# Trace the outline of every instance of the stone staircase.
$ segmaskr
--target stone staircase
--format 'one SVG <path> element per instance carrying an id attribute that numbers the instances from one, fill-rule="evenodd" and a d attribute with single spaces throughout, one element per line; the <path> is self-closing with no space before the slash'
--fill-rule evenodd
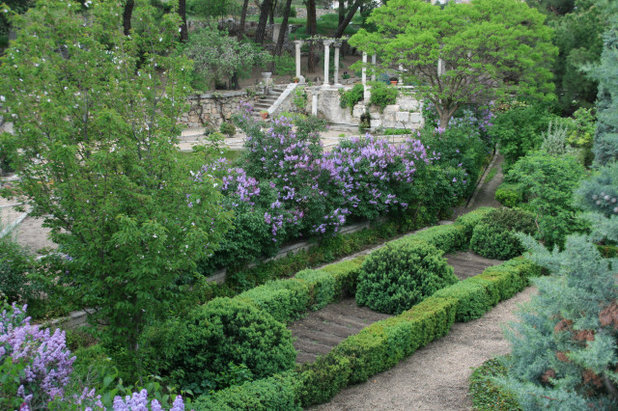
<path id="1" fill-rule="evenodd" d="M 268 94 L 261 96 L 254 106 L 254 112 L 253 114 L 254 118 L 261 120 L 260 112 L 268 110 L 275 102 L 281 94 L 286 88 L 288 84 L 274 84 L 270 89 Z"/>

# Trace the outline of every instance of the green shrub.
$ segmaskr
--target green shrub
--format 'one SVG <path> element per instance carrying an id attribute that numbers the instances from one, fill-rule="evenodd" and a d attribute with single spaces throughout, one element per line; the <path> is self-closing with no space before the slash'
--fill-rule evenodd
<path id="1" fill-rule="evenodd" d="M 482 411 L 519 411 L 521 408 L 514 395 L 509 391 L 500 385 L 495 383 L 494 378 L 499 377 L 505 377 L 508 371 L 506 366 L 504 357 L 496 357 L 486 361 L 479 367 L 473 370 L 469 380 L 469 393 L 475 410 Z"/>
<path id="2" fill-rule="evenodd" d="M 201 396 L 192 404 L 192 408 L 198 410 L 211 410 L 224 411 L 247 410 L 260 410 L 264 411 L 277 410 L 301 410 L 296 392 L 298 383 L 294 374 L 278 374 L 268 378 L 247 382 L 240 385 L 236 385 L 211 394 L 206 394 Z"/>
<path id="3" fill-rule="evenodd" d="M 363 99 L 364 95 L 364 86 L 361 84 L 355 84 L 352 89 L 346 91 L 343 89 L 339 89 L 340 99 L 340 107 L 343 108 L 349 107 L 351 112 L 352 112 L 354 106 Z"/>
<path id="4" fill-rule="evenodd" d="M 485 285 L 478 282 L 470 281 L 468 279 L 452 285 L 436 292 L 433 297 L 451 297 L 457 300 L 456 322 L 466 322 L 480 317 L 492 307 L 491 300 Z"/>
<path id="5" fill-rule="evenodd" d="M 397 244 L 401 244 L 412 241 L 422 241 L 434 246 L 445 253 L 449 253 L 467 247 L 469 239 L 466 235 L 466 227 L 459 224 L 450 224 L 446 225 L 441 225 L 428 228 L 406 237 L 396 240 L 390 243 Z"/>
<path id="6" fill-rule="evenodd" d="M 220 126 L 220 132 L 223 134 L 229 136 L 227 137 L 232 137 L 236 132 L 236 128 L 232 123 L 228 122 L 222 122 Z"/>
<path id="7" fill-rule="evenodd" d="M 0 239 L 0 300 L 4 295 L 9 303 L 20 301 L 26 301 L 32 296 L 33 290 L 28 278 L 28 273 L 34 269 L 34 262 L 31 256 L 21 246 L 5 237 Z"/>
<path id="8" fill-rule="evenodd" d="M 538 148 L 542 141 L 542 133 L 546 131 L 550 122 L 552 117 L 545 108 L 533 105 L 527 105 L 523 103 L 515 103 L 512 108 L 497 115 L 493 122 L 493 126 L 488 130 L 493 139 L 500 144 L 500 152 L 504 157 L 503 169 L 506 171 L 521 157 L 525 155 L 529 152 Z"/>
<path id="9" fill-rule="evenodd" d="M 517 161 L 505 177 L 505 182 L 517 186 L 517 190 L 523 194 L 521 207 L 534 213 L 538 222 L 538 237 L 550 247 L 562 245 L 567 234 L 585 228 L 576 218 L 577 209 L 574 205 L 572 193 L 586 173 L 584 167 L 572 156 L 552 157 L 542 153 L 531 153 Z"/>
<path id="10" fill-rule="evenodd" d="M 384 247 L 370 254 L 363 264 L 358 280 L 356 300 L 359 305 L 365 305 L 376 311 L 387 313 L 399 313 L 430 296 L 436 291 L 457 281 L 452 269 L 443 257 L 443 253 L 434 246 L 421 241 L 410 241 L 394 245 L 389 243 Z"/>
<path id="11" fill-rule="evenodd" d="M 274 74 L 279 75 L 295 75 L 295 58 L 289 55 L 283 55 L 274 57 L 274 64 L 275 68 L 274 70 Z"/>
<path id="12" fill-rule="evenodd" d="M 495 196 L 496 201 L 500 202 L 503 206 L 510 207 L 514 207 L 518 205 L 522 202 L 522 194 L 520 191 L 518 186 L 513 184 L 503 183 L 498 188 L 496 191 Z"/>
<path id="13" fill-rule="evenodd" d="M 340 355 L 329 354 L 323 357 L 319 357 L 315 362 L 302 365 L 298 371 L 298 376 L 301 388 L 299 392 L 299 397 L 301 404 L 305 407 L 315 404 L 319 404 L 327 402 L 333 397 L 343 388 L 347 386 L 352 372 L 351 366 L 351 359 Z"/>
<path id="14" fill-rule="evenodd" d="M 314 270 L 304 270 L 296 274 L 295 278 L 305 281 L 309 289 L 311 299 L 310 303 L 313 310 L 319 310 L 335 300 L 335 277 L 331 274 L 324 271 Z"/>
<path id="15" fill-rule="evenodd" d="M 475 227 L 470 243 L 470 249 L 476 253 L 484 257 L 489 258 L 505 260 L 522 254 L 524 250 L 514 232 L 510 231 L 498 226 L 487 223 L 481 223 Z"/>
<path id="16" fill-rule="evenodd" d="M 321 270 L 330 274 L 334 277 L 335 283 L 334 287 L 335 295 L 341 298 L 356 295 L 357 280 L 363 263 L 366 257 L 364 256 L 360 256 L 355 258 L 328 265 L 321 268 Z"/>
<path id="17" fill-rule="evenodd" d="M 238 299 L 251 302 L 264 311 L 270 314 L 274 319 L 283 323 L 287 323 L 300 317 L 308 308 L 310 297 L 309 287 L 305 282 L 294 279 L 288 279 L 269 282 L 263 285 L 256 287 L 238 295 L 235 299 Z"/>
<path id="18" fill-rule="evenodd" d="M 382 82 L 371 82 L 371 91 L 369 103 L 378 107 L 379 107 L 381 113 L 387 105 L 392 105 L 396 103 L 396 99 L 398 95 L 398 89 L 395 87 L 389 86 Z"/>
<path id="19" fill-rule="evenodd" d="M 291 334 L 284 325 L 274 319 L 271 315 L 240 299 L 217 298 L 193 310 L 181 319 L 171 320 L 159 326 L 147 328 L 143 343 L 145 354 L 144 362 L 151 372 L 161 376 L 168 382 L 198 395 L 214 389 L 220 389 L 249 380 L 263 378 L 291 368 L 295 364 L 296 353 L 292 344 Z"/>

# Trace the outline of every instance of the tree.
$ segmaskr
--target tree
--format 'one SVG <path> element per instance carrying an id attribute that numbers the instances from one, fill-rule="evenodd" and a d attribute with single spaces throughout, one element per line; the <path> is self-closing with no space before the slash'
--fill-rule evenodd
<path id="1" fill-rule="evenodd" d="M 280 27 L 276 45 L 274 55 L 280 56 L 282 51 L 283 45 L 288 28 L 288 21 L 290 13 L 291 7 L 291 0 L 286 0 L 285 6 L 284 8 L 282 22 Z"/>
<path id="2" fill-rule="evenodd" d="M 260 9 L 260 14 L 255 36 L 255 42 L 259 44 L 263 44 L 265 36 L 266 27 L 267 21 L 271 6 L 272 0 L 263 0 Z"/>
<path id="3" fill-rule="evenodd" d="M 524 3 L 514 0 L 474 0 L 469 4 L 448 4 L 443 8 L 417 0 L 390 0 L 386 6 L 375 9 L 368 20 L 378 28 L 376 32 L 367 32 L 364 28 L 350 38 L 349 43 L 363 51 L 379 56 L 381 69 L 395 69 L 400 65 L 406 70 L 402 76 L 414 85 L 420 97 L 435 104 L 440 117 L 440 126 L 446 128 L 453 113 L 464 104 L 482 104 L 501 96 L 512 93 L 536 98 L 553 99 L 550 67 L 557 50 L 551 43 L 552 30 L 544 25 L 544 16 Z M 439 61 L 442 68 L 438 70 Z"/>
<path id="4" fill-rule="evenodd" d="M 0 92 L 9 115 L 13 120 L 15 135 L 10 137 L 19 149 L 16 165 L 21 177 L 14 194 L 26 199 L 34 216 L 43 217 L 53 239 L 70 261 L 66 272 L 59 273 L 59 281 L 67 287 L 82 306 L 92 308 L 91 320 L 103 325 L 104 342 L 129 352 L 136 352 L 138 338 L 146 324 L 166 318 L 185 304 L 192 288 L 197 289 L 196 260 L 213 252 L 229 220 L 221 210 L 213 180 L 195 181 L 179 163 L 176 143 L 180 130 L 177 120 L 184 111 L 191 68 L 188 60 L 169 53 L 177 47 L 179 18 L 175 12 L 155 18 L 155 10 L 144 1 L 137 0 L 131 37 L 122 35 L 122 5 L 116 2 L 92 2 L 84 15 L 77 3 L 61 0 L 45 0 L 23 16 L 15 16 L 12 21 L 19 29 L 17 38 L 0 61 Z"/>
<path id="5" fill-rule="evenodd" d="M 231 37 L 224 31 L 219 31 L 214 25 L 209 25 L 192 35 L 187 48 L 187 55 L 194 60 L 195 70 L 206 82 L 209 86 L 214 83 L 214 87 L 222 87 L 226 85 L 234 86 L 233 82 L 243 70 L 250 71 L 253 67 L 265 65 L 270 59 L 270 55 L 254 43 L 238 41 L 236 37 Z"/>
<path id="6" fill-rule="evenodd" d="M 309 37 L 317 35 L 317 21 L 316 4 L 316 0 L 306 0 L 307 19 L 306 28 L 306 32 Z M 308 72 L 314 72 L 316 68 L 317 63 L 316 58 L 315 48 L 316 48 L 313 40 L 309 41 L 308 66 Z"/>
<path id="7" fill-rule="evenodd" d="M 126 0 L 126 2 L 123 11 L 123 31 L 125 35 L 129 35 L 130 34 L 131 26 L 131 22 L 132 14 L 134 6 L 134 0 Z"/>
<path id="8" fill-rule="evenodd" d="M 180 39 L 183 43 L 184 42 L 188 41 L 188 30 L 186 16 L 186 0 L 178 0 L 178 13 L 181 19 L 180 28 Z"/>

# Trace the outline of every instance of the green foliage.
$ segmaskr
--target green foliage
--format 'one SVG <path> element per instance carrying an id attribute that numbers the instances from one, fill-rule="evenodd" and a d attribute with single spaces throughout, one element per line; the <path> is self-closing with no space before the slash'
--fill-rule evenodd
<path id="1" fill-rule="evenodd" d="M 354 106 L 358 103 L 363 100 L 364 88 L 362 84 L 355 84 L 352 89 L 346 91 L 343 88 L 339 89 L 340 99 L 340 107 L 343 108 L 349 107 L 351 112 L 352 112 Z"/>
<path id="2" fill-rule="evenodd" d="M 294 92 L 293 100 L 293 104 L 295 108 L 295 111 L 302 113 L 304 113 L 307 105 L 307 99 L 308 97 L 304 87 L 301 87 L 297 86 Z"/>
<path id="3" fill-rule="evenodd" d="M 295 75 L 295 58 L 292 56 L 286 54 L 282 54 L 284 55 L 274 57 L 274 74 L 279 75 Z"/>
<path id="4" fill-rule="evenodd" d="M 490 212 L 474 229 L 470 242 L 470 246 L 471 250 L 480 255 L 485 257 L 505 260 L 519 255 L 524 251 L 522 246 L 515 234 L 517 232 L 523 232 L 527 234 L 533 234 L 536 230 L 535 214 L 519 209 L 502 208 Z"/>
<path id="5" fill-rule="evenodd" d="M 610 24 L 603 37 L 604 46 L 599 65 L 590 69 L 590 75 L 599 82 L 599 89 L 597 99 L 597 115 L 598 119 L 593 151 L 595 156 L 595 164 L 604 165 L 618 160 L 618 94 L 615 80 L 618 73 L 618 47 L 618 21 L 616 17 L 617 7 L 615 2 L 609 2 L 606 11 L 610 17 Z"/>
<path id="6" fill-rule="evenodd" d="M 486 361 L 480 366 L 473 371 L 469 379 L 469 393 L 475 410 L 482 411 L 520 411 L 521 409 L 513 394 L 505 388 L 495 383 L 494 378 L 506 376 L 508 370 L 505 364 L 509 358 L 500 357 L 496 357 Z"/>
<path id="7" fill-rule="evenodd" d="M 172 320 L 159 326 L 149 328 L 145 334 L 145 343 L 149 348 L 144 362 L 149 369 L 164 377 L 169 382 L 198 394 L 255 379 L 263 378 L 291 368 L 295 364 L 296 353 L 292 345 L 291 334 L 282 324 L 274 319 L 271 315 L 240 299 L 218 298 L 196 308 L 180 319 Z"/>
<path id="8" fill-rule="evenodd" d="M 310 294 L 308 286 L 302 281 L 291 279 L 270 282 L 247 291 L 234 298 L 252 303 L 265 312 L 269 313 L 274 319 L 283 323 L 288 323 L 304 314 L 308 307 L 310 298 Z"/>
<path id="9" fill-rule="evenodd" d="M 469 240 L 469 236 L 466 235 L 467 230 L 465 226 L 460 224 L 450 224 L 446 225 L 440 225 L 428 228 L 413 234 L 391 242 L 394 245 L 420 241 L 425 242 L 434 246 L 445 253 L 449 253 L 454 251 L 463 249 L 467 247 Z"/>
<path id="10" fill-rule="evenodd" d="M 211 410 L 224 411 L 247 410 L 258 410 L 262 411 L 275 410 L 301 410 L 296 394 L 298 382 L 294 374 L 277 374 L 271 377 L 243 383 L 240 385 L 235 385 L 212 394 L 205 394 L 192 403 L 192 408 L 198 410 Z"/>
<path id="11" fill-rule="evenodd" d="M 488 207 L 482 207 L 458 217 L 455 221 L 455 223 L 464 227 L 465 227 L 465 235 L 468 239 L 471 237 L 474 227 L 490 212 L 495 209 Z M 450 251 L 444 250 L 446 252 Z"/>
<path id="12" fill-rule="evenodd" d="M 429 243 L 409 241 L 401 244 L 388 244 L 384 247 L 370 254 L 364 262 L 359 275 L 356 296 L 356 300 L 359 305 L 365 305 L 376 311 L 387 313 L 399 313 L 410 308 L 415 304 L 430 296 L 439 289 L 456 282 L 457 278 L 453 275 L 453 270 L 442 256 L 443 252 Z"/>
<path id="13" fill-rule="evenodd" d="M 16 16 L 13 22 L 18 29 L 16 38 L 0 62 L 0 95 L 5 97 L 4 105 L 13 121 L 19 155 L 15 162 L 22 178 L 16 186 L 16 195 L 25 197 L 32 207 L 31 215 L 43 217 L 53 239 L 72 260 L 67 269 L 57 273 L 58 279 L 82 306 L 98 308 L 90 319 L 108 324 L 102 330 L 105 342 L 135 352 L 139 334 L 147 323 L 166 317 L 188 301 L 197 259 L 212 252 L 226 228 L 228 219 L 219 206 L 219 195 L 210 180 L 198 184 L 177 162 L 178 119 L 185 110 L 190 63 L 183 58 L 168 53 L 175 48 L 178 37 L 179 17 L 174 13 L 155 18 L 154 10 L 140 1 L 134 10 L 135 27 L 131 36 L 124 36 L 120 30 L 123 9 L 117 2 L 96 2 L 90 5 L 86 21 L 77 3 L 52 0 L 39 3 L 22 16 Z"/>
<path id="14" fill-rule="evenodd" d="M 236 86 L 237 78 L 250 74 L 253 67 L 262 67 L 271 60 L 270 54 L 252 42 L 241 42 L 236 37 L 230 36 L 224 31 L 220 31 L 213 25 L 208 25 L 197 32 L 191 34 L 186 50 L 187 56 L 193 60 L 195 73 L 205 81 L 207 86 L 223 87 L 225 86 L 232 87 Z"/>
<path id="15" fill-rule="evenodd" d="M 188 14 L 190 15 L 208 18 L 216 18 L 218 19 L 231 14 L 238 14 L 239 10 L 239 3 L 233 0 L 211 0 L 207 1 L 197 0 L 188 0 L 186 3 L 186 9 Z"/>
<path id="16" fill-rule="evenodd" d="M 236 132 L 236 128 L 232 123 L 224 121 L 220 126 L 220 132 L 223 134 L 229 136 L 227 137 L 232 137 Z"/>
<path id="17" fill-rule="evenodd" d="M 532 153 L 519 160 L 505 176 L 505 183 L 513 185 L 515 190 L 523 195 L 521 207 L 534 213 L 538 222 L 538 237 L 550 247 L 557 245 L 561 246 L 567 234 L 583 228 L 581 224 L 576 219 L 577 208 L 573 205 L 572 196 L 573 190 L 578 186 L 579 182 L 585 175 L 585 168 L 573 157 L 551 157 L 542 153 Z"/>
<path id="18" fill-rule="evenodd" d="M 544 152 L 551 156 L 574 155 L 576 151 L 568 144 L 568 126 L 562 122 L 554 122 L 550 121 L 547 132 L 543 133 L 542 136 L 543 140 L 540 147 L 540 151 Z"/>
<path id="19" fill-rule="evenodd" d="M 405 70 L 403 75 L 406 82 L 416 84 L 415 88 L 420 97 L 435 104 L 440 116 L 440 127 L 448 128 L 448 120 L 462 104 L 473 103 L 482 104 L 501 96 L 513 93 L 551 100 L 553 98 L 550 67 L 557 50 L 551 43 L 552 30 L 544 24 L 545 17 L 539 12 L 516 0 L 479 0 L 466 5 L 450 2 L 442 8 L 419 0 L 391 0 L 383 7 L 375 8 L 368 20 L 377 30 L 370 32 L 363 29 L 349 39 L 350 45 L 370 54 L 377 53 L 381 69 L 402 65 Z M 444 72 L 439 75 L 436 69 L 439 59 L 444 63 Z"/>
<path id="20" fill-rule="evenodd" d="M 599 253 L 595 245 L 584 236 L 569 236 L 563 252 L 550 252 L 529 237 L 525 239 L 526 245 L 532 252 L 531 259 L 536 263 L 548 269 L 553 275 L 534 281 L 540 292 L 521 310 L 519 321 L 512 324 L 506 335 L 512 346 L 512 357 L 509 363 L 508 378 L 501 380 L 516 396 L 523 409 L 553 408 L 558 409 L 614 409 L 618 405 L 614 395 L 618 382 L 615 370 L 618 363 L 618 329 L 617 306 L 618 288 L 615 281 L 615 260 L 604 259 Z"/>
<path id="21" fill-rule="evenodd" d="M 335 277 L 328 272 L 315 270 L 304 270 L 296 274 L 295 278 L 302 280 L 306 283 L 309 288 L 311 297 L 311 309 L 318 310 L 324 307 L 335 300 Z M 341 288 L 337 289 L 340 293 Z"/>
<path id="22" fill-rule="evenodd" d="M 15 147 L 15 136 L 8 133 L 0 133 L 0 177 L 4 174 L 8 174 L 15 171 L 12 165 L 13 159 L 17 154 Z"/>
<path id="23" fill-rule="evenodd" d="M 514 163 L 521 157 L 525 155 L 529 152 L 539 147 L 542 141 L 542 133 L 546 131 L 552 118 L 550 114 L 540 106 L 536 105 L 527 105 L 518 103 L 509 109 L 503 112 L 499 113 L 493 121 L 494 125 L 490 128 L 489 132 L 494 141 L 498 142 L 500 146 L 500 152 L 504 157 L 503 169 L 506 173 Z"/>
<path id="24" fill-rule="evenodd" d="M 345 356 L 337 356 L 331 354 L 318 357 L 315 362 L 304 364 L 298 371 L 298 378 L 300 382 L 299 398 L 301 403 L 304 407 L 315 404 L 321 404 L 327 402 L 336 395 L 339 391 L 347 386 L 352 372 L 351 366 L 351 359 Z"/>
<path id="25" fill-rule="evenodd" d="M 398 91 L 397 87 L 389 86 L 382 82 L 372 82 L 370 92 L 370 97 L 369 104 L 379 107 L 381 113 L 387 105 L 391 105 L 396 103 L 396 99 L 398 95 Z"/>
<path id="26" fill-rule="evenodd" d="M 33 259 L 24 249 L 15 242 L 6 237 L 0 238 L 0 299 L 5 299 L 9 303 L 27 301 L 32 295 L 33 290 L 28 278 L 28 273 L 34 268 Z"/>
<path id="27" fill-rule="evenodd" d="M 498 188 L 496 191 L 495 196 L 496 201 L 500 202 L 503 206 L 510 207 L 514 207 L 521 203 L 523 199 L 523 193 L 519 191 L 519 186 L 513 184 L 503 183 Z"/>

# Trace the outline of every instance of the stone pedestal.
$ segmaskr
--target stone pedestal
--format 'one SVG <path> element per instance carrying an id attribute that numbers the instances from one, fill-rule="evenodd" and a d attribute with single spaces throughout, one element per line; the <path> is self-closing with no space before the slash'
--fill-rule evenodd
<path id="1" fill-rule="evenodd" d="M 304 41 L 300 40 L 296 40 L 294 41 L 295 45 L 295 53 L 296 73 L 296 77 L 300 80 L 302 76 L 301 75 L 301 47 Z"/>
<path id="2" fill-rule="evenodd" d="M 263 72 L 261 73 L 262 77 L 262 80 L 264 84 L 265 90 L 265 94 L 269 94 L 271 88 L 273 83 L 272 78 L 272 72 Z"/>
<path id="3" fill-rule="evenodd" d="M 329 51 L 330 46 L 333 42 L 333 40 L 328 39 L 330 40 L 324 40 L 323 45 L 324 43 L 324 80 L 323 87 L 328 87 L 329 85 L 329 75 L 330 53 L 330 49 Z"/>
<path id="4" fill-rule="evenodd" d="M 334 45 L 334 76 L 333 81 L 336 86 L 337 86 L 341 85 L 339 81 L 339 63 L 340 51 L 341 43 L 339 42 L 335 42 Z"/>

